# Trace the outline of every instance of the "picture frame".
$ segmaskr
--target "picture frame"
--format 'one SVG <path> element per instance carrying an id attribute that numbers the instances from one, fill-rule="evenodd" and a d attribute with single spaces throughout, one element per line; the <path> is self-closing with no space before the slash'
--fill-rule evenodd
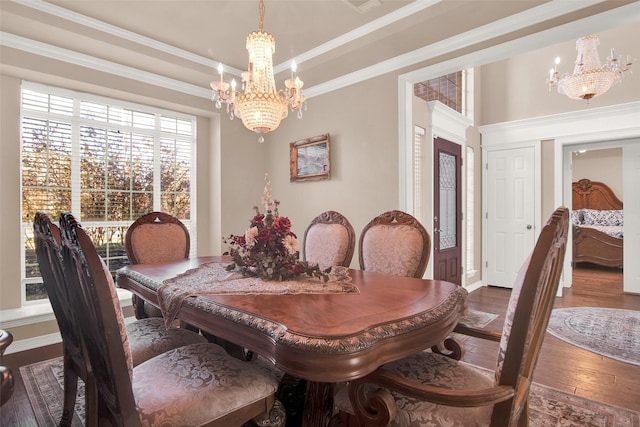
<path id="1" fill-rule="evenodd" d="M 330 136 L 328 133 L 290 143 L 290 181 L 294 182 L 314 180 L 322 180 L 330 178 Z"/>

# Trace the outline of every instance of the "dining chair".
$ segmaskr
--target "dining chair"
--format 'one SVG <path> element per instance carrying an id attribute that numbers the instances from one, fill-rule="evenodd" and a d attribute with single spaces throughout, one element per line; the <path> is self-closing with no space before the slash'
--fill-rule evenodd
<path id="1" fill-rule="evenodd" d="M 303 260 L 312 263 L 316 263 L 323 270 L 333 266 L 340 266 L 349 267 L 354 253 L 356 240 L 354 228 L 346 218 L 338 212 L 329 210 L 320 214 L 313 219 L 305 231 L 303 249 Z"/>
<path id="2" fill-rule="evenodd" d="M 71 425 L 76 398 L 78 377 L 86 383 L 85 406 L 92 409 L 95 399 L 91 371 L 82 342 L 76 308 L 70 298 L 69 280 L 64 271 L 62 261 L 61 236 L 59 227 L 52 223 L 49 216 L 42 212 L 36 212 L 34 220 L 34 235 L 37 260 L 42 278 L 63 340 L 63 387 L 64 391 L 63 410 L 60 426 Z M 177 347 L 197 343 L 206 342 L 205 338 L 191 331 L 178 328 L 166 329 L 162 318 L 149 318 L 137 320 L 126 324 L 127 334 L 129 338 L 132 363 L 137 365 L 157 355 Z M 91 424 L 91 417 L 95 411 L 87 410 L 87 424 Z"/>
<path id="3" fill-rule="evenodd" d="M 12 396 L 14 389 L 14 379 L 12 371 L 8 366 L 0 366 L 0 406 L 4 405 Z M 3 356 L 6 349 L 13 341 L 13 335 L 8 331 L 0 329 L 0 357 Z"/>
<path id="4" fill-rule="evenodd" d="M 158 355 L 136 366 L 132 363 L 127 332 L 112 277 L 90 238 L 71 213 L 63 213 L 60 218 L 64 270 L 74 281 L 69 287 L 71 299 L 75 306 L 81 334 L 92 371 L 97 392 L 97 424 L 117 427 L 198 425 L 217 426 L 241 425 L 257 417 L 262 425 L 283 425 L 285 420 L 284 411 L 274 402 L 280 373 L 267 364 L 243 362 L 229 355 L 219 346 L 208 342 L 183 346 Z M 269 413 L 275 414 L 266 422 L 262 416 Z"/>
<path id="5" fill-rule="evenodd" d="M 362 230 L 359 241 L 359 263 L 362 270 L 377 272 L 394 275 L 421 278 L 425 272 L 430 255 L 431 245 L 431 238 L 426 230 L 419 221 L 410 214 L 397 210 L 393 210 L 381 214 L 371 220 Z"/>
<path id="6" fill-rule="evenodd" d="M 365 377 L 352 381 L 336 394 L 336 404 L 340 412 L 339 418 L 343 426 L 475 426 L 528 426 L 528 398 L 533 375 L 544 337 L 560 280 L 566 248 L 569 225 L 569 210 L 565 207 L 558 207 L 540 233 L 533 251 L 520 270 L 511 293 L 503 328 L 494 372 L 487 372 L 475 366 L 429 351 L 424 351 L 385 365 Z"/>
<path id="7" fill-rule="evenodd" d="M 178 218 L 163 212 L 150 212 L 136 219 L 127 230 L 125 237 L 125 245 L 128 258 L 131 264 L 149 264 L 181 260 L 189 257 L 190 247 L 190 234 L 186 227 Z M 132 299 L 136 318 L 155 317 L 162 317 L 161 310 L 133 294 Z"/>

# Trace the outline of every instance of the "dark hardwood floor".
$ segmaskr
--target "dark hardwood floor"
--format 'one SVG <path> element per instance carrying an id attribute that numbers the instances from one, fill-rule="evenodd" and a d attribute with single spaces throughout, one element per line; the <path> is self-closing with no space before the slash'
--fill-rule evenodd
<path id="1" fill-rule="evenodd" d="M 534 378 L 536 382 L 595 400 L 640 411 L 640 367 L 606 358 L 565 343 L 547 333 Z M 640 295 L 624 294 L 622 290 L 622 275 L 620 270 L 584 267 L 574 270 L 573 287 L 565 291 L 563 296 L 556 299 L 555 307 L 591 306 L 640 310 Z M 19 372 L 19 367 L 61 355 L 61 344 L 35 350 L 7 355 L 3 358 L 2 363 L 12 368 L 17 381 L 13 396 L 0 410 L 0 426 L 37 426 Z M 497 330 L 501 329 L 510 292 L 507 288 L 484 287 L 470 294 L 468 300 L 469 308 L 500 314 L 487 328 Z M 465 343 L 466 352 L 463 360 L 478 365 L 493 369 L 499 344 L 470 338 Z"/>

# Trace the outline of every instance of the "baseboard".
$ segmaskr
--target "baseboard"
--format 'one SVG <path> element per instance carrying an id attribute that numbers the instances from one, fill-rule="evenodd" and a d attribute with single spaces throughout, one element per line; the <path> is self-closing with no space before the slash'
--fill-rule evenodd
<path id="1" fill-rule="evenodd" d="M 464 288 L 470 293 L 484 286 L 482 282 L 483 281 L 476 281 L 475 283 L 471 284 L 466 284 Z"/>

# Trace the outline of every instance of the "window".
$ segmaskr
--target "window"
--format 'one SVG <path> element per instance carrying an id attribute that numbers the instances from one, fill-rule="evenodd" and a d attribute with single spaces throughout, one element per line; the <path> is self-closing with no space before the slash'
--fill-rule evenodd
<path id="1" fill-rule="evenodd" d="M 179 217 L 191 231 L 195 227 L 193 197 L 192 192 L 195 187 L 194 157 L 195 153 L 195 117 L 30 83 L 23 83 L 21 104 L 22 178 L 22 254 L 24 299 L 28 301 L 47 298 L 42 283 L 35 253 L 33 234 L 33 218 L 36 211 L 47 212 L 56 223 L 61 211 L 71 211 L 81 221 L 110 270 L 114 271 L 128 263 L 124 241 L 127 226 L 138 217 L 153 210 L 163 211 Z"/>
<path id="2" fill-rule="evenodd" d="M 414 95 L 428 102 L 433 101 L 439 101 L 456 111 L 464 114 L 463 108 L 464 80 L 463 70 L 457 72 L 418 83 L 414 84 Z"/>

